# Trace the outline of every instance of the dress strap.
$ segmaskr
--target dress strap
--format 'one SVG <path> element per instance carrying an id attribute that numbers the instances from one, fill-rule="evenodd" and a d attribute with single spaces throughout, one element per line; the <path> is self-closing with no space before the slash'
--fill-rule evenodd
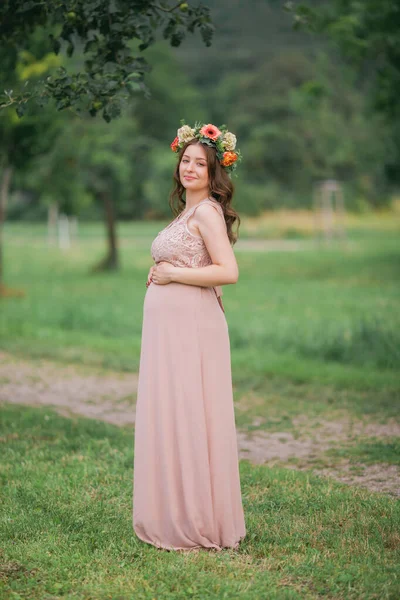
<path id="1" fill-rule="evenodd" d="M 184 223 L 188 217 L 189 216 L 195 211 L 198 206 L 204 202 L 209 201 L 211 200 L 207 199 L 206 199 L 201 201 L 196 205 L 194 206 L 185 213 L 183 211 L 176 216 L 167 226 L 165 230 L 170 228 L 173 225 L 177 223 Z"/>
<path id="2" fill-rule="evenodd" d="M 178 215 L 179 221 L 185 221 L 191 216 L 192 216 L 200 204 L 207 203 L 211 204 L 216 207 L 219 213 L 224 220 L 225 221 L 223 210 L 219 204 L 216 200 L 211 200 L 210 198 L 206 198 L 187 211 L 187 213 L 180 220 Z M 221 286 L 212 286 L 222 310 L 225 312 L 222 301 L 222 297 L 223 293 Z"/>
<path id="3" fill-rule="evenodd" d="M 202 204 L 208 200 L 209 199 L 204 199 L 194 206 L 188 210 L 182 215 L 182 213 L 179 214 L 177 218 L 180 222 L 185 221 L 188 217 L 192 215 L 200 204 Z"/>
<path id="4" fill-rule="evenodd" d="M 199 205 L 204 203 L 208 203 L 212 205 L 216 208 L 223 219 L 225 224 L 225 220 L 223 210 L 217 201 L 208 198 L 203 200 L 196 205 L 190 209 L 186 215 L 186 220 L 190 215 L 191 217 Z M 212 286 L 214 291 L 221 306 L 222 310 L 224 310 L 221 297 L 223 295 L 222 286 Z"/>
<path id="5" fill-rule="evenodd" d="M 221 207 L 217 201 L 209 198 L 207 198 L 201 201 L 193 207 L 192 208 L 189 212 L 193 212 L 197 209 L 199 205 L 204 203 L 208 203 L 214 206 L 218 205 L 217 206 L 218 212 L 222 213 L 223 212 Z"/>
<path id="6" fill-rule="evenodd" d="M 204 203 L 208 203 L 215 207 L 225 223 L 225 219 L 224 215 L 223 210 L 218 201 L 210 199 L 211 198 L 207 198 L 201 201 L 189 210 L 184 216 L 182 220 L 186 220 L 191 216 L 192 216 L 199 205 Z"/>
<path id="7" fill-rule="evenodd" d="M 194 206 L 190 209 L 184 214 L 183 210 L 174 220 L 169 223 L 165 229 L 169 229 L 172 225 L 179 222 L 180 223 L 185 222 L 195 211 L 200 204 L 207 202 L 211 204 L 216 207 L 219 213 L 224 220 L 225 221 L 223 210 L 219 204 L 216 200 L 211 200 L 210 198 L 206 198 Z"/>

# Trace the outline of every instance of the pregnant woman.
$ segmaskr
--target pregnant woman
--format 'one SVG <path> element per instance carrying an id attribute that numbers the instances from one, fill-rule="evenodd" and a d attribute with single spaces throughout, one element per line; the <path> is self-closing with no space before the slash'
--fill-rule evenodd
<path id="1" fill-rule="evenodd" d="M 221 285 L 237 283 L 238 268 L 232 247 L 237 237 L 232 231 L 232 224 L 239 218 L 231 205 L 234 190 L 230 178 L 240 158 L 240 151 L 235 151 L 236 137 L 224 127 L 196 124 L 193 128 L 183 124 L 170 148 L 178 155 L 170 204 L 176 217 L 152 242 L 151 252 L 155 265 L 150 268 L 144 304 L 135 429 L 133 495 L 133 527 L 138 538 L 159 548 L 177 550 L 237 548 L 246 533 L 241 493 L 232 385 L 229 333 L 222 300 Z"/>

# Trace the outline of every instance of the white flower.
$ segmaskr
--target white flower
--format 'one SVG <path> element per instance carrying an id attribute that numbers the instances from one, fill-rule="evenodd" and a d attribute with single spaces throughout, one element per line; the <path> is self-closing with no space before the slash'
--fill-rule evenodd
<path id="1" fill-rule="evenodd" d="M 185 125 L 178 129 L 177 134 L 179 140 L 179 144 L 181 144 L 185 143 L 189 141 L 195 137 L 195 130 L 191 128 L 187 125 Z"/>
<path id="2" fill-rule="evenodd" d="M 236 136 L 232 133 L 228 131 L 224 135 L 222 141 L 222 143 L 224 147 L 227 151 L 232 151 L 235 149 L 237 140 Z"/>

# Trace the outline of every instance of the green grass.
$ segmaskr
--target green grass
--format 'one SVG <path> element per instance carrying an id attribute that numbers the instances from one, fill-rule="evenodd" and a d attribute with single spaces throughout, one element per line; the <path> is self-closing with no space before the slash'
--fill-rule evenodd
<path id="1" fill-rule="evenodd" d="M 373 411 L 373 396 L 378 398 L 379 411 L 393 414 L 399 402 L 400 374 L 400 249 L 397 230 L 393 228 L 387 230 L 358 228 L 350 231 L 351 245 L 291 252 L 253 252 L 236 250 L 240 273 L 238 284 L 224 287 L 224 300 L 231 341 L 233 382 L 239 396 L 265 390 L 274 378 L 297 385 L 319 386 L 370 394 L 369 412 Z M 7 224 L 5 247 L 6 284 L 26 291 L 26 297 L 1 299 L 0 324 L 0 348 L 29 356 L 40 356 L 131 371 L 138 370 L 145 281 L 152 262 L 150 251 L 151 240 L 163 224 L 151 223 L 121 224 L 121 270 L 117 273 L 89 274 L 90 268 L 104 253 L 102 224 L 81 224 L 79 242 L 66 252 L 47 246 L 44 225 Z"/>
<path id="2" fill-rule="evenodd" d="M 400 252 L 396 234 L 384 233 L 378 240 L 376 234 L 361 240 L 356 249 L 345 250 L 339 247 L 322 251 L 245 253 L 237 252 L 240 274 L 238 285 L 223 287 L 233 355 L 242 351 L 258 349 L 276 354 L 294 355 L 305 360 L 349 366 L 393 370 L 400 366 L 400 316 L 399 306 Z M 26 299 L 3 299 L 0 324 L 2 339 L 20 337 L 43 340 L 57 331 L 58 341 L 68 345 L 81 332 L 97 346 L 100 341 L 120 340 L 121 351 L 129 343 L 126 353 L 118 352 L 123 367 L 127 367 L 126 356 L 137 362 L 143 300 L 147 273 L 152 262 L 149 251 L 151 236 L 143 237 L 142 225 L 132 224 L 130 238 L 121 242 L 123 267 L 120 273 L 88 275 L 89 267 L 102 255 L 103 243 L 101 237 L 85 238 L 67 252 L 47 247 L 43 236 L 28 237 L 40 226 L 27 226 L 25 236 L 21 225 L 8 226 L 6 240 L 6 280 L 9 285 L 26 289 Z M 98 236 L 102 233 L 98 224 Z M 100 342 L 99 351 L 104 349 Z"/>
<path id="3" fill-rule="evenodd" d="M 2 405 L 0 442 L 1 460 L 0 596 L 14 600 L 97 599 L 269 599 L 397 599 L 400 595 L 398 575 L 400 537 L 398 500 L 290 469 L 239 462 L 247 532 L 239 550 L 187 555 L 161 551 L 136 539 L 132 527 L 133 431 L 82 418 L 65 419 L 50 410 Z M 351 245 L 294 252 L 254 252 L 235 250 L 241 275 L 236 286 L 224 286 L 224 299 L 231 343 L 236 422 L 240 429 L 302 433 L 294 419 L 306 414 L 312 429 L 319 420 L 368 419 L 381 422 L 398 417 L 400 402 L 400 251 L 397 228 L 389 218 L 380 226 L 369 219 L 349 230 Z M 124 223 L 119 226 L 122 267 L 118 273 L 89 274 L 90 267 L 103 256 L 104 244 L 101 224 L 80 224 L 80 240 L 67 253 L 47 246 L 44 225 L 7 224 L 5 247 L 6 284 L 25 291 L 25 297 L 0 299 L 0 347 L 18 357 L 46 357 L 60 361 L 130 371 L 138 370 L 145 282 L 151 261 L 150 244 L 163 223 Z M 315 458 L 322 466 L 339 464 L 344 457 L 357 464 L 399 464 L 398 438 L 352 438 Z M 285 231 L 288 237 L 309 236 L 309 219 L 298 231 L 291 221 L 282 225 L 264 220 L 254 238 Z"/>
<path id="4" fill-rule="evenodd" d="M 0 586 L 3 598 L 15 600 L 96 599 L 228 599 L 312 599 L 316 598 L 393 600 L 400 595 L 398 576 L 400 529 L 400 505 L 394 499 L 291 470 L 252 465 L 241 460 L 240 468 L 247 534 L 238 551 L 228 550 L 217 553 L 182 554 L 162 551 L 140 541 L 132 530 L 133 431 L 86 419 L 65 419 L 50 410 L 3 406 L 0 439 L 2 459 Z"/>
<path id="5" fill-rule="evenodd" d="M 365 464 L 375 464 L 382 462 L 389 464 L 400 465 L 400 438 L 394 437 L 392 438 L 386 438 L 384 441 L 377 439 L 370 438 L 366 441 L 358 443 L 352 446 L 338 449 L 332 449 L 327 452 L 329 456 L 338 458 L 343 457 L 348 458 L 352 461 L 361 461 Z"/>

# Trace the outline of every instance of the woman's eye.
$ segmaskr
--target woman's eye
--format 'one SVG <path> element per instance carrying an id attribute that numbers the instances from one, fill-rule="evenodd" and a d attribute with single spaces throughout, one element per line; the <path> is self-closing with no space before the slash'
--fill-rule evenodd
<path id="1" fill-rule="evenodd" d="M 206 165 L 203 163 L 197 163 L 196 162 L 197 166 L 205 167 Z M 182 161 L 180 162 L 187 163 L 190 161 L 188 159 L 182 159 Z"/>

